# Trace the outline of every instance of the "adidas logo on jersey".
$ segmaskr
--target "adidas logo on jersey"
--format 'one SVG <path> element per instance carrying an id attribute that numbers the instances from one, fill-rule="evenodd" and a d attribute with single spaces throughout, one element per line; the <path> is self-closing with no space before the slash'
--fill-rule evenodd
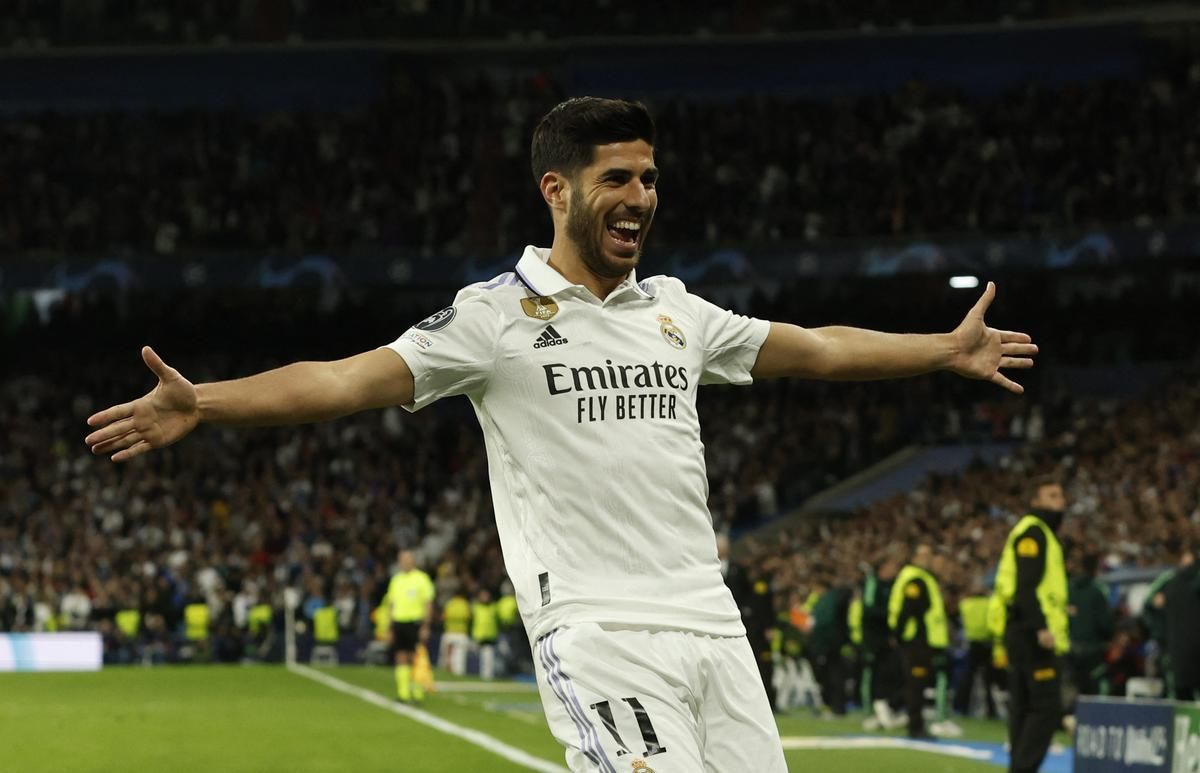
<path id="1" fill-rule="evenodd" d="M 559 335 L 552 325 L 548 325 L 533 345 L 533 349 L 538 349 L 561 345 L 568 343 L 568 339 Z"/>

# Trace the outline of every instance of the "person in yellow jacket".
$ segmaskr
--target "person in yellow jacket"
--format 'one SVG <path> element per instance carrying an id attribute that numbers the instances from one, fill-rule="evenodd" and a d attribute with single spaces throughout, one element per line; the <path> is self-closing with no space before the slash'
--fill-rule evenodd
<path id="1" fill-rule="evenodd" d="M 1068 502 L 1061 481 L 1044 476 L 1034 481 L 1030 510 L 1011 531 L 1002 552 L 995 582 L 996 607 L 988 618 L 994 635 L 1002 636 L 1008 658 L 1010 773 L 1037 773 L 1061 720 L 1062 656 L 1069 651 L 1068 585 L 1062 548 L 1056 535 Z"/>
<path id="2" fill-rule="evenodd" d="M 939 584 L 931 571 L 933 567 L 933 551 L 929 544 L 918 545 L 909 564 L 902 568 L 892 586 L 888 608 L 888 622 L 892 637 L 898 642 L 903 664 L 904 692 L 907 715 L 907 731 L 910 738 L 928 738 L 923 715 L 925 688 L 937 678 L 938 713 L 937 726 L 945 722 L 945 677 L 938 665 L 944 665 L 949 636 L 945 606 Z"/>
<path id="3" fill-rule="evenodd" d="M 416 566 L 415 554 L 410 550 L 402 550 L 399 554 L 399 572 L 392 577 L 387 590 L 386 601 L 391 613 L 392 625 L 391 647 L 394 661 L 398 701 L 409 702 L 424 698 L 424 689 L 413 681 L 413 657 L 418 644 L 424 644 L 428 638 L 435 593 L 432 581 L 427 574 Z"/>
<path id="4" fill-rule="evenodd" d="M 471 606 L 471 639 L 478 650 L 480 661 L 480 676 L 487 681 L 495 677 L 495 655 L 496 645 L 499 634 L 499 627 L 496 603 L 492 599 L 490 591 L 485 588 L 478 591 L 476 600 Z"/>
<path id="5" fill-rule="evenodd" d="M 974 592 L 959 601 L 958 607 L 967 646 L 967 668 L 960 686 L 955 693 L 955 711 L 964 716 L 971 716 L 972 701 L 977 680 L 982 691 L 987 719 L 997 718 L 997 711 L 991 687 L 998 682 L 1001 672 L 994 665 L 994 641 L 988 622 L 989 596 L 985 594 L 982 581 L 977 579 L 973 588 Z"/>
<path id="6" fill-rule="evenodd" d="M 438 649 L 438 666 L 459 677 L 466 673 L 467 657 L 471 644 L 470 635 L 471 605 L 464 591 L 456 587 L 453 592 L 451 598 L 446 601 L 441 612 L 443 627 Z"/>
<path id="7" fill-rule="evenodd" d="M 527 634 L 524 627 L 511 581 L 506 578 L 501 584 L 497 604 L 497 612 L 500 625 L 501 637 L 499 648 L 507 669 L 511 673 L 533 672 L 532 653 Z"/>

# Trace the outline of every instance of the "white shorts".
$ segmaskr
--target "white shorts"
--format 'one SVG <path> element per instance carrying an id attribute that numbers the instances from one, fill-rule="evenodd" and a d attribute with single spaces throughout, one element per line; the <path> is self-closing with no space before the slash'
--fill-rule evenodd
<path id="1" fill-rule="evenodd" d="M 787 768 L 778 731 L 751 647 L 745 637 L 715 637 L 673 630 L 659 631 L 615 629 L 590 623 L 559 628 L 537 640 L 535 656 L 538 684 L 548 724 L 555 738 L 566 747 L 566 762 L 572 771 L 602 771 L 606 773 L 726 773 L 739 770 L 786 773 Z"/>

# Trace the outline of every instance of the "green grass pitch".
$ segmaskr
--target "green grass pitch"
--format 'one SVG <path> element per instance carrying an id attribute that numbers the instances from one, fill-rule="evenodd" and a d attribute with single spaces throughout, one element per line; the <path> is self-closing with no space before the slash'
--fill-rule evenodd
<path id="1" fill-rule="evenodd" d="M 366 771 L 485 771 L 497 773 L 528 770 L 476 746 L 274 666 L 193 666 L 189 667 L 115 668 L 88 674 L 0 674 L 0 769 L 33 773 L 44 771 L 166 771 L 170 773 Z M 547 730 L 536 692 L 528 686 L 497 685 L 495 691 L 441 692 L 426 700 L 423 709 L 455 724 L 480 731 L 532 755 L 562 766 L 564 754 Z M 997 773 L 995 766 L 931 754 L 902 750 L 788 751 L 789 770 L 834 773 L 877 770 L 892 773 Z M 859 717 L 826 720 L 793 714 L 779 719 L 783 736 L 828 736 L 859 733 Z M 391 669 L 344 667 L 323 670 L 339 679 L 390 697 L 392 689 Z M 967 737 L 976 740 L 1002 740 L 1003 728 L 997 723 L 967 722 Z"/>

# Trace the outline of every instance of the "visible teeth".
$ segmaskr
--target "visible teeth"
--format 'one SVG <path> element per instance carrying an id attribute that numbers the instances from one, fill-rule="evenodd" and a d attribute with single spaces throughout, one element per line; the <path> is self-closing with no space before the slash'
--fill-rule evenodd
<path id="1" fill-rule="evenodd" d="M 631 230 L 636 231 L 640 230 L 640 223 L 632 221 L 618 221 L 610 225 L 612 227 L 627 230 Z"/>

